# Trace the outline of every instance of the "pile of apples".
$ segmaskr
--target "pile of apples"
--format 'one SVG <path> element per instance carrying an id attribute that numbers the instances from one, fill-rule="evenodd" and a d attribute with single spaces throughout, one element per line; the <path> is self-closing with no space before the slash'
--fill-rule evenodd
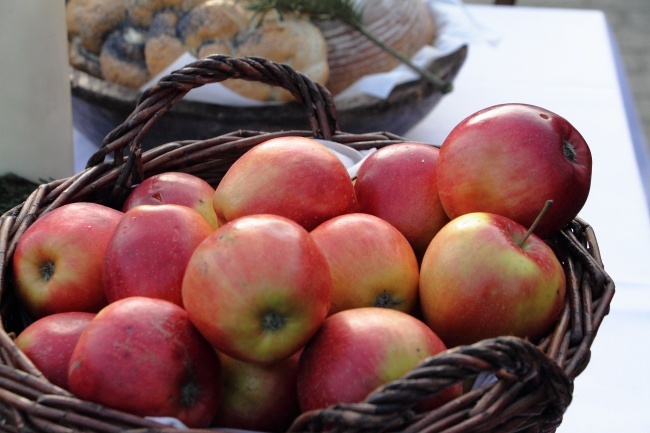
<path id="1" fill-rule="evenodd" d="M 571 223 L 585 203 L 590 189 L 591 155 L 583 137 L 563 117 L 533 105 L 506 104 L 481 110 L 459 123 L 440 147 L 409 141 L 380 148 L 364 161 L 352 180 L 342 162 L 320 142 L 302 137 L 275 138 L 255 146 L 235 162 L 215 189 L 196 176 L 175 171 L 152 176 L 135 187 L 120 210 L 89 202 L 67 204 L 39 218 L 21 236 L 12 259 L 16 294 L 35 321 L 16 337 L 16 343 L 49 380 L 83 399 L 142 416 L 175 418 L 190 427 L 214 426 L 266 431 L 284 430 L 301 412 L 364 399 L 372 390 L 407 373 L 425 358 L 455 346 L 507 334 L 538 341 L 553 327 L 563 306 L 566 287 L 564 268 L 544 240 Z M 421 403 L 422 408 L 434 407 L 462 393 L 459 383 Z"/>

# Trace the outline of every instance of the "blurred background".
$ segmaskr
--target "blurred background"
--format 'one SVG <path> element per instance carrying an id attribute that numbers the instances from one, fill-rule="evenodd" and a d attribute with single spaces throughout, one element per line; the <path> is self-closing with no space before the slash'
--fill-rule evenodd
<path id="1" fill-rule="evenodd" d="M 634 100 L 639 118 L 644 130 L 646 143 L 650 151 L 650 25 L 650 0 L 516 0 L 516 6 L 586 9 L 597 9 L 603 11 L 614 35 L 623 61 L 628 80 L 628 84 Z M 493 0 L 463 0 L 468 4 L 493 4 Z"/>

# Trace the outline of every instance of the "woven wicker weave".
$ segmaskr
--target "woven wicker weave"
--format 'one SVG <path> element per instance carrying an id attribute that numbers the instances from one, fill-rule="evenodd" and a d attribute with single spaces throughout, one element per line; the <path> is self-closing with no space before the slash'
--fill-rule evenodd
<path id="1" fill-rule="evenodd" d="M 2 327 L 0 334 L 0 432 L 58 432 L 177 431 L 149 420 L 82 401 L 48 382 L 15 345 L 12 338 L 30 322 L 12 294 L 11 260 L 18 240 L 28 226 L 47 212 L 70 202 L 91 201 L 119 207 L 132 185 L 156 173 L 172 170 L 195 174 L 216 185 L 230 165 L 248 149 L 269 138 L 282 135 L 298 135 L 329 139 L 361 150 L 404 141 L 390 133 L 348 134 L 337 130 L 335 106 L 328 92 L 292 69 L 260 58 L 234 58 L 212 55 L 169 75 L 143 94 L 137 108 L 125 122 L 106 137 L 99 151 L 90 159 L 87 169 L 75 176 L 40 185 L 25 202 L 4 214 L 0 223 L 0 312 Z M 291 431 L 377 432 L 381 431 L 428 432 L 543 432 L 555 430 L 572 398 L 573 380 L 588 365 L 591 345 L 613 297 L 615 285 L 604 270 L 594 232 L 584 221 L 577 219 L 549 242 L 562 262 L 567 276 L 567 298 L 565 308 L 553 331 L 537 345 L 512 337 L 503 337 L 453 349 L 426 360 L 404 377 L 377 390 L 363 403 L 337 406 L 304 414 L 294 421 Z M 289 89 L 304 106 L 312 130 L 278 132 L 240 131 L 206 140 L 173 142 L 143 153 L 140 147 L 142 139 L 157 120 L 193 87 L 231 78 L 259 81 Z M 472 380 L 479 376 L 493 375 L 495 379 L 435 410 L 419 413 L 412 410 L 418 402 L 453 383 Z"/>

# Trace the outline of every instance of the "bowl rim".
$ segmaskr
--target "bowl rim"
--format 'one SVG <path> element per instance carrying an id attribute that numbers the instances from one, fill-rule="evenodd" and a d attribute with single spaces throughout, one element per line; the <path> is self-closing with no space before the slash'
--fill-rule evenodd
<path id="1" fill-rule="evenodd" d="M 87 101 L 107 102 L 116 107 L 120 107 L 131 110 L 136 104 L 142 92 L 138 89 L 130 88 L 116 83 L 112 83 L 70 66 L 70 83 L 72 95 Z M 417 89 L 424 88 L 426 94 L 437 93 L 436 89 L 423 78 L 417 78 L 395 86 L 388 96 L 382 99 L 368 94 L 359 94 L 351 96 L 334 97 L 338 112 L 379 105 L 406 97 Z M 468 47 L 465 43 L 450 53 L 433 60 L 424 68 L 428 71 L 443 76 L 451 76 L 448 81 L 452 81 L 467 57 Z M 190 107 L 203 110 L 233 110 L 251 112 L 260 112 L 293 105 L 293 101 L 282 104 L 274 104 L 250 106 L 237 106 L 221 104 L 217 102 L 212 103 L 184 99 L 176 106 L 180 110 Z"/>

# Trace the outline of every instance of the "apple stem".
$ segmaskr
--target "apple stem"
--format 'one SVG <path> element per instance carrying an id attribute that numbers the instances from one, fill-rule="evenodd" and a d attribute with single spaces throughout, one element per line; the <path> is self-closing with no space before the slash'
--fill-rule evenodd
<path id="1" fill-rule="evenodd" d="M 517 244 L 519 247 L 523 247 L 526 241 L 533 232 L 537 227 L 546 213 L 547 213 L 550 207 L 553 203 L 553 200 L 547 200 L 544 206 L 524 236 Z"/>

